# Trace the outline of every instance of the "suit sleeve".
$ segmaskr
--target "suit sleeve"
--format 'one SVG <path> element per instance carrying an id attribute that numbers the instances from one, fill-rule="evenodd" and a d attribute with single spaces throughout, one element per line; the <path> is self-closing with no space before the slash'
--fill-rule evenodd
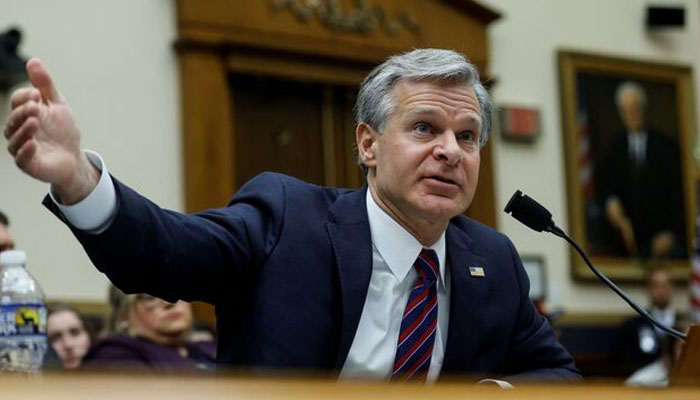
<path id="1" fill-rule="evenodd" d="M 512 243 L 508 241 L 519 286 L 519 308 L 516 325 L 510 341 L 507 355 L 505 373 L 513 375 L 507 378 L 510 381 L 534 380 L 538 381 L 549 380 L 562 380 L 579 381 L 581 376 L 570 354 L 557 340 L 551 327 L 545 318 L 538 313 L 529 297 L 529 281 L 518 255 Z"/>
<path id="2" fill-rule="evenodd" d="M 106 274 L 113 283 L 127 293 L 148 293 L 170 301 L 181 299 L 189 301 L 199 300 L 215 304 L 218 295 L 255 274 L 257 266 L 261 265 L 277 243 L 283 222 L 285 193 L 282 179 L 274 174 L 263 174 L 250 181 L 239 190 L 227 207 L 189 215 L 163 209 L 115 179 L 114 184 L 117 195 L 118 209 L 112 224 L 100 234 L 91 234 L 76 229 L 69 224 L 48 197 L 44 199 L 44 205 L 67 223 L 97 269 Z"/>

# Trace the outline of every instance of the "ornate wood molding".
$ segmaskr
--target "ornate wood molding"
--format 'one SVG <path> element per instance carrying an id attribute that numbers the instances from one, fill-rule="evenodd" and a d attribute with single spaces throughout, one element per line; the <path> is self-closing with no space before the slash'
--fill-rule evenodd
<path id="1" fill-rule="evenodd" d="M 180 43 L 196 43 L 217 47 L 253 49 L 299 55 L 304 55 L 367 63 L 374 65 L 397 53 L 419 47 L 431 47 L 450 48 L 468 55 L 481 70 L 485 70 L 488 50 L 486 46 L 486 24 L 498 18 L 498 14 L 470 0 L 273 0 L 250 2 L 239 0 L 178 0 L 178 26 Z"/>
<path id="2" fill-rule="evenodd" d="M 400 12 L 394 17 L 390 16 L 381 5 L 374 5 L 371 0 L 354 0 L 354 8 L 344 11 L 339 0 L 270 0 L 274 11 L 289 10 L 301 22 L 305 23 L 316 17 L 322 25 L 334 32 L 362 34 L 367 35 L 380 30 L 390 36 L 395 36 L 402 30 L 406 30 L 415 35 L 421 34 L 421 26 L 415 17 L 407 12 Z"/>

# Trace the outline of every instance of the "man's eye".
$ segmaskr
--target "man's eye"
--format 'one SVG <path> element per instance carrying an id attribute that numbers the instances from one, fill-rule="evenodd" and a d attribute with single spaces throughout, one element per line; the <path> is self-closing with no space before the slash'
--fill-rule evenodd
<path id="1" fill-rule="evenodd" d="M 469 141 L 469 142 L 473 141 L 475 137 L 473 133 L 470 131 L 464 131 L 466 132 L 462 132 L 458 135 L 458 139 L 462 141 Z"/>
<path id="2" fill-rule="evenodd" d="M 425 123 L 419 123 L 415 125 L 414 130 L 419 133 L 424 134 L 430 134 L 431 132 L 431 128 L 429 124 Z"/>

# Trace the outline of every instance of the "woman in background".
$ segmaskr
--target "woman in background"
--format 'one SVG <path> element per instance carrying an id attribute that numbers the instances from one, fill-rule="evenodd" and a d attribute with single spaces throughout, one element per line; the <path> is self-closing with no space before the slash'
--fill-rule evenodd
<path id="1" fill-rule="evenodd" d="M 213 341 L 191 341 L 193 318 L 190 304 L 183 301 L 172 303 L 146 294 L 126 295 L 112 286 L 109 297 L 112 308 L 112 314 L 107 322 L 110 334 L 97 341 L 85 358 L 84 369 L 95 369 L 162 372 L 194 372 L 214 370 L 217 344 Z"/>
<path id="2" fill-rule="evenodd" d="M 82 316 L 75 310 L 69 306 L 60 304 L 49 308 L 47 324 L 47 336 L 49 344 L 60 360 L 64 369 L 74 369 L 80 366 L 83 358 L 89 350 L 92 341 L 92 337 Z"/>

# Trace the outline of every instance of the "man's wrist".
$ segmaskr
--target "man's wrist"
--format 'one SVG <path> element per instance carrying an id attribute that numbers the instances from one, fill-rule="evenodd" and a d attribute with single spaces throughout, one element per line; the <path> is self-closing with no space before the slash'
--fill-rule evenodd
<path id="1" fill-rule="evenodd" d="M 73 205 L 85 199 L 96 187 L 100 179 L 101 171 L 94 166 L 88 159 L 84 151 L 81 152 L 75 177 L 69 184 L 63 185 L 52 185 L 52 190 L 61 204 L 66 205 Z"/>
<path id="2" fill-rule="evenodd" d="M 99 174 L 99 179 L 92 191 L 88 193 L 86 197 L 75 204 L 69 205 L 62 204 L 57 198 L 57 194 L 52 186 L 50 189 L 49 195 L 58 208 L 72 226 L 80 230 L 92 233 L 97 234 L 107 229 L 116 215 L 117 205 L 117 201 L 116 194 L 113 182 L 110 176 L 105 163 L 97 153 L 86 150 L 85 153 L 88 160 Z"/>

